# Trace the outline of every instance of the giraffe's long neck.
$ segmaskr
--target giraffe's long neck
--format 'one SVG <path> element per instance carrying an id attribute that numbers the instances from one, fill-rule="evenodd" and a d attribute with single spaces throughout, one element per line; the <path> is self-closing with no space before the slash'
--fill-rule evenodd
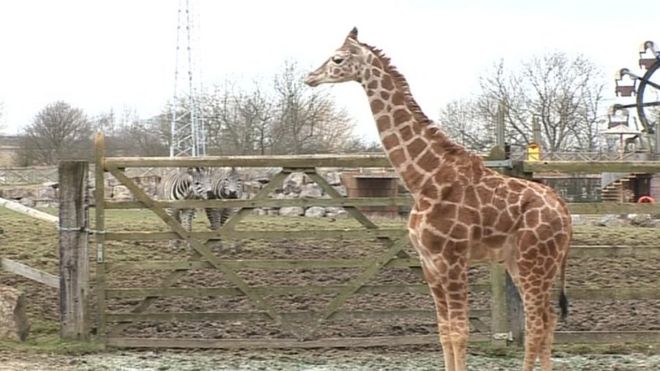
<path id="1" fill-rule="evenodd" d="M 384 149 L 388 156 L 394 168 L 410 192 L 414 194 L 419 191 L 421 187 L 436 171 L 445 159 L 445 154 L 452 148 L 457 147 L 435 126 L 423 114 L 410 94 L 408 86 L 404 78 L 394 67 L 390 65 L 388 60 L 371 50 L 368 59 L 371 66 L 365 73 L 364 78 L 361 83 L 366 92 Z"/>

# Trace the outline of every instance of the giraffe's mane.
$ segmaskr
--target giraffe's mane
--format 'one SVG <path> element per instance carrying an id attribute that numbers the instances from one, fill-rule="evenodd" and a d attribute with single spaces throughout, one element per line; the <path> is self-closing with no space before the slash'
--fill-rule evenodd
<path id="1" fill-rule="evenodd" d="M 443 142 L 448 146 L 448 151 L 451 152 L 457 151 L 470 153 L 462 146 L 453 142 L 449 138 L 434 121 L 428 118 L 414 98 L 407 81 L 401 72 L 391 63 L 391 59 L 380 49 L 363 43 L 359 43 L 374 54 L 381 62 L 385 71 L 391 75 L 396 86 L 403 93 L 405 103 L 415 119 L 421 124 L 425 125 L 431 137 Z"/>

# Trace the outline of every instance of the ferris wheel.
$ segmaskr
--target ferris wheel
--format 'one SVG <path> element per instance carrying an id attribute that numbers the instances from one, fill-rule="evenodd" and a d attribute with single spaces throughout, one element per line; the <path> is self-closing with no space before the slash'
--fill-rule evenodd
<path id="1" fill-rule="evenodd" d="M 642 140 L 643 145 L 648 143 L 649 147 L 656 141 L 652 139 L 652 135 L 657 133 L 660 120 L 660 52 L 656 47 L 654 41 L 646 41 L 640 47 L 639 56 L 639 66 L 641 70 L 639 74 L 632 72 L 629 68 L 624 68 L 618 71 L 615 78 L 615 82 L 616 86 L 615 91 L 616 95 L 622 97 L 630 97 L 635 96 L 635 102 L 627 104 L 615 104 L 612 108 L 616 110 L 632 108 L 636 110 L 638 121 L 641 126 L 641 131 L 645 135 L 648 142 Z"/>

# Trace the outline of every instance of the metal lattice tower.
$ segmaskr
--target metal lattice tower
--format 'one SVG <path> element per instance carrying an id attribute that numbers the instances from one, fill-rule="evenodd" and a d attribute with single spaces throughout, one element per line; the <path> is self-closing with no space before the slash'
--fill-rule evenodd
<path id="1" fill-rule="evenodd" d="M 190 0 L 180 0 L 177 12 L 177 27 L 175 73 L 173 101 L 170 106 L 171 124 L 171 132 L 170 157 L 195 156 L 204 156 L 206 152 L 206 132 L 203 117 L 199 103 L 199 95 L 202 85 L 195 80 L 199 78 L 196 61 L 193 57 L 193 25 L 193 19 Z M 180 71 L 181 67 L 187 70 L 187 81 L 183 81 Z M 183 31 L 185 40 L 185 50 L 181 50 L 182 36 Z M 186 30 L 181 30 L 183 25 Z"/>

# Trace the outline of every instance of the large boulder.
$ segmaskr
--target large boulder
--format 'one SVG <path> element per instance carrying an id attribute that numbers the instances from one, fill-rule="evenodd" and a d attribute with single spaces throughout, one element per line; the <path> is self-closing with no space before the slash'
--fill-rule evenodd
<path id="1" fill-rule="evenodd" d="M 304 215 L 304 209 L 301 207 L 281 207 L 279 211 L 279 215 L 288 217 L 295 216 L 300 216 Z"/>
<path id="2" fill-rule="evenodd" d="M 314 217 L 319 218 L 325 216 L 326 212 L 325 207 L 314 206 L 313 207 L 309 207 L 305 212 L 305 216 L 308 217 Z"/>
<path id="3" fill-rule="evenodd" d="M 622 219 L 619 215 L 611 214 L 606 214 L 602 216 L 600 220 L 595 223 L 598 226 L 609 227 L 613 227 L 626 225 L 628 224 L 626 220 Z"/>
<path id="4" fill-rule="evenodd" d="M 126 186 L 122 185 L 118 185 L 113 187 L 112 194 L 112 199 L 116 201 L 131 201 L 133 200 L 133 196 L 131 192 Z"/>
<path id="5" fill-rule="evenodd" d="M 313 183 L 310 183 L 303 185 L 300 192 L 300 198 L 322 198 L 323 196 L 323 192 L 321 188 L 317 184 Z"/>
<path id="6" fill-rule="evenodd" d="M 24 341 L 28 336 L 30 325 L 26 315 L 24 294 L 22 292 L 12 287 L 0 285 L 0 340 Z"/>

